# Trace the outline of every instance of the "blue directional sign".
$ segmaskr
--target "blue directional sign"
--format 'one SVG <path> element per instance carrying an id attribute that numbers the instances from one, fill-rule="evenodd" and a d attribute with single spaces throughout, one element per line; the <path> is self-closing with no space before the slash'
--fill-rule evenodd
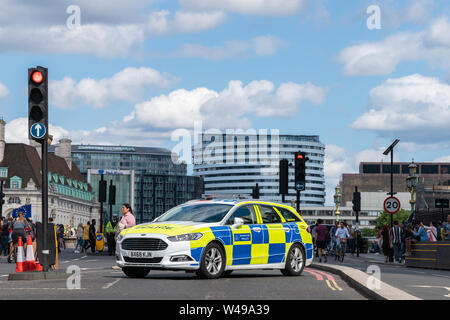
<path id="1" fill-rule="evenodd" d="M 299 181 L 296 185 L 296 190 L 303 191 L 305 187 L 304 183 L 301 181 Z"/>
<path id="2" fill-rule="evenodd" d="M 44 125 L 40 123 L 36 123 L 31 126 L 30 131 L 31 136 L 36 139 L 40 139 L 44 137 L 46 133 L 46 129 Z"/>

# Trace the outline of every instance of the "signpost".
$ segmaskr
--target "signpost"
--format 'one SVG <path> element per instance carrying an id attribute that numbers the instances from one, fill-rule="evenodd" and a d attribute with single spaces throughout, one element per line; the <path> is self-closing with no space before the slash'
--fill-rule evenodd
<path id="1" fill-rule="evenodd" d="M 399 199 L 393 196 L 390 196 L 385 199 L 383 206 L 385 211 L 392 215 L 396 213 L 400 210 L 401 206 Z"/>

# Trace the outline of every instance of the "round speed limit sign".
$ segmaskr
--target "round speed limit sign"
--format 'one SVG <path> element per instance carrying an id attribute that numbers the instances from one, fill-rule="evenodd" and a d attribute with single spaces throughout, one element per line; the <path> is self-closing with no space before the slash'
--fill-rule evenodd
<path id="1" fill-rule="evenodd" d="M 384 202 L 384 210 L 389 213 L 392 214 L 393 214 L 397 213 L 400 209 L 400 202 L 398 198 L 392 196 L 387 198 L 386 198 Z"/>

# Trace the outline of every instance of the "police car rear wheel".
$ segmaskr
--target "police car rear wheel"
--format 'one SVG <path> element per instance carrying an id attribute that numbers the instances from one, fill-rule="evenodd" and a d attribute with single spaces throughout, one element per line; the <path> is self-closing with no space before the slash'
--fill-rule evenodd
<path id="1" fill-rule="evenodd" d="M 289 276 L 297 276 L 301 274 L 304 268 L 305 264 L 305 256 L 303 248 L 299 245 L 298 244 L 294 244 L 289 251 L 287 258 L 285 269 L 280 270 L 284 275 Z"/>
<path id="2" fill-rule="evenodd" d="M 212 279 L 220 277 L 225 267 L 225 256 L 222 249 L 219 245 L 215 243 L 211 243 L 206 247 L 202 257 L 200 268 L 197 272 L 197 275 L 202 278 Z"/>
<path id="3" fill-rule="evenodd" d="M 140 267 L 123 267 L 122 270 L 128 277 L 133 278 L 143 278 L 147 276 L 150 271 L 150 268 Z"/>

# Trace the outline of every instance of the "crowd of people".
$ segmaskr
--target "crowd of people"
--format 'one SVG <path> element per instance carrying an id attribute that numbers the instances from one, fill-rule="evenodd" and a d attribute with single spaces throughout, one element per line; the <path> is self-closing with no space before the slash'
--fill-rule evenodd
<path id="1" fill-rule="evenodd" d="M 435 241 L 450 241 L 450 215 L 447 216 L 447 221 L 443 223 L 430 221 L 429 225 L 425 225 L 422 221 L 414 221 L 411 223 L 405 224 L 395 221 L 393 227 L 391 228 L 386 224 L 382 227 L 378 227 L 377 241 L 373 240 L 370 247 L 369 252 L 376 253 L 383 253 L 385 257 L 385 261 L 388 262 L 389 256 L 393 253 L 395 261 L 400 262 L 404 261 L 404 257 L 411 255 L 411 244 L 415 242 L 426 241 L 434 242 Z"/>
<path id="2" fill-rule="evenodd" d="M 422 241 L 450 241 L 450 215 L 447 215 L 447 222 L 431 222 L 427 225 L 419 221 L 413 221 L 412 223 L 404 224 L 394 220 L 392 229 L 386 224 L 382 227 L 377 227 L 377 240 L 372 240 L 368 248 L 369 253 L 379 254 L 384 253 L 386 263 L 389 262 L 389 258 L 393 253 L 394 261 L 401 263 L 404 262 L 406 256 L 411 255 L 411 247 L 412 243 Z M 361 235 L 355 227 L 344 222 L 337 222 L 329 228 L 324 227 L 322 219 L 318 220 L 312 231 L 313 241 L 314 245 L 317 250 L 316 255 L 321 263 L 323 258 L 325 263 L 327 260 L 326 253 L 335 253 L 338 246 L 342 243 L 344 248 L 344 252 L 348 252 L 353 255 L 355 251 L 355 238 Z"/>
<path id="3" fill-rule="evenodd" d="M 0 219 L 0 256 L 7 256 L 8 262 L 12 262 L 15 245 L 17 246 L 19 237 L 22 237 L 22 243 L 26 252 L 28 235 L 31 235 L 33 242 L 36 240 L 36 224 L 30 219 L 26 219 L 23 212 L 19 211 L 16 218 L 11 217 Z M 75 228 L 69 225 L 61 224 L 56 224 L 56 237 L 58 245 L 58 253 L 62 250 L 66 250 L 66 246 L 65 239 L 76 238 L 76 244 L 74 250 L 75 253 L 84 253 L 90 251 L 95 254 L 96 250 L 96 220 L 93 219 L 84 225 L 81 223 Z M 128 204 L 123 204 L 122 209 L 122 217 L 119 222 L 117 215 L 113 216 L 111 221 L 108 221 L 105 232 L 107 241 L 109 254 L 113 255 L 115 251 L 115 246 L 118 234 L 124 229 L 132 227 L 136 225 L 135 217 L 133 215 L 131 206 Z M 53 219 L 49 217 L 49 223 L 53 223 Z"/>

